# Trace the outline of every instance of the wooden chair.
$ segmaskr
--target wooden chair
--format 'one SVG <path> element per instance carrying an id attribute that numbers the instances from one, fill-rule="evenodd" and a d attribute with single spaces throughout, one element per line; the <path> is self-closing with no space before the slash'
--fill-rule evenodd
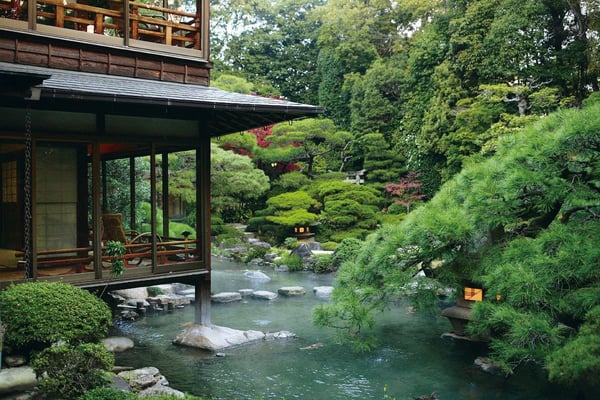
<path id="1" fill-rule="evenodd" d="M 103 229 L 102 236 L 103 241 L 111 240 L 120 242 L 124 244 L 127 250 L 127 254 L 122 258 L 130 264 L 140 265 L 144 258 L 150 258 L 152 249 L 151 244 L 151 233 L 142 233 L 132 230 L 124 230 L 122 222 L 122 214 L 118 213 L 102 214 Z"/>

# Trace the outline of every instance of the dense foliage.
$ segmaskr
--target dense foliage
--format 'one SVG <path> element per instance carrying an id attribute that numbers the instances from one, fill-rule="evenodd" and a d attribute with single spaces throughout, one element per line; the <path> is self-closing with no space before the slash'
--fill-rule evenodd
<path id="1" fill-rule="evenodd" d="M 307 220 L 308 214 L 317 225 L 317 241 L 339 241 L 349 237 L 362 238 L 381 224 L 391 221 L 366 239 L 356 258 L 341 263 L 333 304 L 323 306 L 316 315 L 318 322 L 339 328 L 355 336 L 374 322 L 371 313 L 399 295 L 412 296 L 419 305 L 432 304 L 441 288 L 480 285 L 486 289 L 486 300 L 474 309 L 471 333 L 489 336 L 496 360 L 508 371 L 530 361 L 545 365 L 551 379 L 562 383 L 593 382 L 598 374 L 598 304 L 600 296 L 597 267 L 598 167 L 598 106 L 592 98 L 599 91 L 600 7 L 597 1 L 503 0 L 447 1 L 334 0 L 300 3 L 296 0 L 257 1 L 223 0 L 216 3 L 218 25 L 224 29 L 214 31 L 218 45 L 217 70 L 234 75 L 244 71 L 247 80 L 265 77 L 288 99 L 300 101 L 316 98 L 325 111 L 328 135 L 313 134 L 320 121 L 266 128 L 255 134 L 256 143 L 246 142 L 229 146 L 248 153 L 271 180 L 271 188 L 264 196 L 264 205 L 255 207 L 251 225 L 259 233 L 278 231 L 279 240 L 290 234 L 282 229 Z M 365 172 L 362 185 L 342 185 L 345 178 L 333 172 Z M 305 45 L 305 75 L 297 74 L 297 49 Z M 331 146 L 326 156 L 316 153 L 342 136 L 344 145 Z M 296 10 L 282 27 L 281 10 Z M 582 106 L 591 95 L 583 112 L 567 111 Z M 295 87 L 280 79 L 292 75 Z"/>
<path id="2" fill-rule="evenodd" d="M 490 347 L 495 358 L 506 370 L 512 370 L 523 363 L 533 362 L 545 365 L 551 379 L 564 383 L 596 383 L 600 372 L 600 355 L 598 314 L 600 310 L 600 250 L 597 245 L 600 239 L 600 168 L 600 102 L 590 103 L 581 111 L 563 111 L 555 113 L 517 133 L 503 137 L 498 144 L 497 154 L 488 160 L 471 164 L 442 188 L 430 202 L 409 214 L 403 223 L 385 226 L 367 239 L 355 261 L 344 263 L 337 278 L 333 304 L 321 306 L 315 316 L 319 323 L 343 328 L 354 336 L 373 322 L 372 312 L 399 295 L 425 296 L 435 300 L 440 284 L 452 286 L 459 290 L 466 284 L 479 284 L 485 289 L 485 300 L 474 307 L 469 333 L 491 337 Z M 415 278 L 423 271 L 426 277 Z"/>
<path id="3" fill-rule="evenodd" d="M 102 343 L 85 343 L 77 345 L 57 344 L 45 349 L 33 359 L 32 366 L 38 379 L 37 393 L 46 399 L 74 399 L 82 395 L 87 391 L 94 388 L 106 385 L 110 382 L 107 375 L 114 365 L 114 356 Z"/>
<path id="4" fill-rule="evenodd" d="M 248 206 L 270 188 L 269 179 L 264 173 L 254 165 L 248 156 L 236 154 L 213 145 L 211 149 L 211 212 L 216 215 L 220 215 L 227 222 L 236 222 L 246 220 L 250 211 Z"/>
<path id="5" fill-rule="evenodd" d="M 559 108 L 579 106 L 590 93 L 598 91 L 600 6 L 595 1 L 525 1 L 505 0 L 447 1 L 334 0 L 311 2 L 295 0 L 257 1 L 222 0 L 213 3 L 213 41 L 218 84 L 233 90 L 283 96 L 291 100 L 319 104 L 324 107 L 327 119 L 302 121 L 254 130 L 250 135 L 231 135 L 221 141 L 221 146 L 250 156 L 271 180 L 271 188 L 250 210 L 265 209 L 259 202 L 280 194 L 283 187 L 276 184 L 284 174 L 297 170 L 310 179 L 319 179 L 333 171 L 345 172 L 364 171 L 364 184 L 378 191 L 376 219 L 379 223 L 413 208 L 393 206 L 383 189 L 418 176 L 420 200 L 428 200 L 471 159 L 492 156 L 501 137 Z M 321 239 L 338 241 L 356 234 L 343 228 L 327 229 L 325 206 L 317 212 L 323 228 Z M 328 216 L 341 219 L 349 218 L 342 207 L 330 208 Z M 238 75 L 254 83 L 245 84 L 231 75 Z M 267 84 L 279 92 L 258 88 Z M 328 236 L 334 231 L 340 234 L 335 238 Z M 348 214 L 358 215 L 350 206 Z M 312 196 L 315 192 L 303 187 Z"/>
<path id="6" fill-rule="evenodd" d="M 495 124 L 511 124 L 503 115 L 540 115 L 555 109 L 561 104 L 579 104 L 591 90 L 598 90 L 598 3 L 591 1 L 548 1 L 480 0 L 474 1 L 428 2 L 376 0 L 371 2 L 340 0 L 313 2 L 290 0 L 249 3 L 237 0 L 227 0 L 213 4 L 213 41 L 216 45 L 217 70 L 230 73 L 241 73 L 252 82 L 266 77 L 288 98 L 299 101 L 316 98 L 339 128 L 349 130 L 355 136 L 354 165 L 356 170 L 370 156 L 378 155 L 359 144 L 364 135 L 381 134 L 390 146 L 391 154 L 420 171 L 431 162 L 446 178 L 459 171 L 464 157 L 478 151 L 494 135 L 487 131 Z M 300 57 L 294 51 L 304 47 Z M 298 65 L 303 65 L 302 74 L 298 73 Z"/>
<path id="7" fill-rule="evenodd" d="M 40 349 L 60 341 L 72 344 L 77 344 L 87 342 L 96 342 L 107 334 L 112 322 L 112 316 L 109 307 L 101 300 L 89 292 L 66 283 L 54 282 L 31 282 L 22 284 L 11 286 L 0 292 L 0 307 L 2 311 L 2 320 L 6 330 L 5 341 L 8 346 L 27 349 Z"/>

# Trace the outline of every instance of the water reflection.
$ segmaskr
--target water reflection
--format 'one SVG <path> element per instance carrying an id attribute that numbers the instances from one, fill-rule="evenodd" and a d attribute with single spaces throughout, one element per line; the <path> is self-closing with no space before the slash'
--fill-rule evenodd
<path id="1" fill-rule="evenodd" d="M 543 373 L 533 370 L 521 371 L 509 379 L 490 376 L 473 367 L 473 360 L 484 352 L 485 348 L 476 344 L 441 339 L 440 334 L 450 329 L 450 324 L 442 317 L 408 312 L 407 308 L 400 304 L 380 316 L 377 335 L 382 339 L 377 349 L 368 353 L 357 354 L 334 341 L 334 331 L 313 326 L 311 308 L 324 301 L 313 294 L 312 287 L 330 285 L 334 277 L 304 273 L 278 273 L 266 271 L 271 281 L 250 281 L 244 277 L 245 266 L 226 262 L 214 262 L 213 292 L 234 291 L 245 288 L 274 291 L 283 286 L 304 286 L 307 292 L 305 296 L 267 300 L 246 299 L 242 302 L 212 305 L 213 324 L 246 330 L 251 329 L 269 332 L 288 330 L 298 334 L 297 339 L 263 342 L 227 350 L 225 358 L 200 350 L 174 346 L 171 341 L 193 318 L 193 307 L 156 314 L 151 313 L 137 321 L 116 323 L 114 333 L 130 336 L 135 342 L 137 348 L 117 355 L 117 364 L 136 367 L 155 366 L 166 376 L 173 388 L 216 399 L 384 399 L 384 386 L 388 386 L 387 394 L 397 400 L 412 399 L 417 396 L 437 391 L 442 399 L 556 400 L 572 398 L 573 394 L 567 390 L 546 384 Z"/>

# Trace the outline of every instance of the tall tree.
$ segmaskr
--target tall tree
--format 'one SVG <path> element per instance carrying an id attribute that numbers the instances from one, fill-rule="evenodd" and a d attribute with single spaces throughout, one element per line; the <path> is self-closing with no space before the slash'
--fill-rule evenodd
<path id="1" fill-rule="evenodd" d="M 219 23 L 226 35 L 218 55 L 218 66 L 220 70 L 242 75 L 250 81 L 258 83 L 268 83 L 278 89 L 281 95 L 291 100 L 313 104 L 317 104 L 317 76 L 316 72 L 317 56 L 316 37 L 318 30 L 318 21 L 307 18 L 310 10 L 319 4 L 319 0 L 308 2 L 304 0 L 278 0 L 273 2 L 259 1 L 251 3 L 232 1 L 226 8 L 223 2 L 218 9 Z M 252 16 L 249 20 L 243 18 L 239 15 L 249 11 Z M 232 14 L 227 13 L 234 10 Z"/>

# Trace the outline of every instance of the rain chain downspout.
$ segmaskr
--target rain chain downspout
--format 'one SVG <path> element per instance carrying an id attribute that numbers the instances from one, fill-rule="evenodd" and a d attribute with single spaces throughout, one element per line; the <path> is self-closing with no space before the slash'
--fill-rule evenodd
<path id="1" fill-rule="evenodd" d="M 5 330 L 4 326 L 2 325 L 1 314 L 0 312 L 0 370 L 2 367 L 2 350 L 3 338 Z"/>
<path id="2" fill-rule="evenodd" d="M 33 221 L 32 214 L 32 158 L 32 135 L 31 110 L 29 104 L 26 109 L 25 120 L 25 156 L 24 191 L 24 208 L 25 214 L 24 219 L 24 245 L 25 277 L 26 279 L 33 278 L 33 272 L 32 263 L 33 259 L 32 248 L 32 225 Z"/>

